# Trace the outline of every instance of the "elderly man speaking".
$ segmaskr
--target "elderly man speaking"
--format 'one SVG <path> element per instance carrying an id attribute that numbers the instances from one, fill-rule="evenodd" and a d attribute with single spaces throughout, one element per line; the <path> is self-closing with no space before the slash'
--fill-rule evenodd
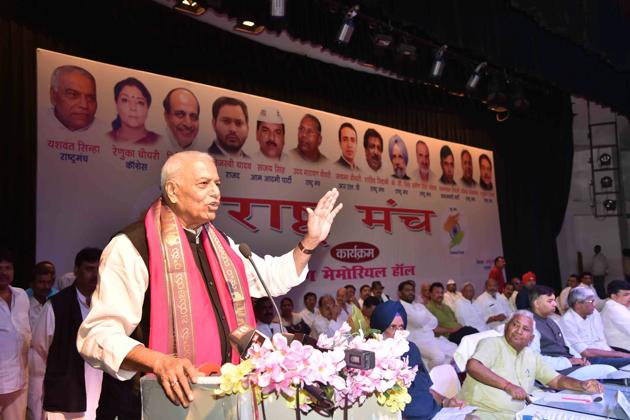
<path id="1" fill-rule="evenodd" d="M 480 341 L 474 354 L 466 366 L 468 375 L 459 394 L 467 403 L 479 407 L 475 414 L 484 419 L 513 419 L 516 413 L 524 407 L 524 402 L 534 386 L 534 381 L 538 380 L 547 386 L 558 389 L 567 389 L 590 393 L 602 393 L 604 388 L 595 380 L 581 381 L 559 374 L 543 362 L 541 356 L 528 347 L 534 336 L 534 319 L 530 311 L 520 310 L 513 313 L 506 326 L 504 337 L 491 337 Z"/>
<path id="2" fill-rule="evenodd" d="M 152 204 L 143 220 L 124 229 L 110 241 L 103 253 L 99 269 L 100 279 L 92 300 L 92 308 L 79 330 L 77 345 L 82 356 L 92 365 L 121 380 L 129 380 L 137 371 L 155 373 L 167 397 L 175 404 L 187 406 L 193 398 L 190 385 L 199 374 L 196 367 L 206 363 L 220 365 L 228 362 L 239 363 L 239 354 L 228 342 L 229 333 L 242 325 L 256 325 L 250 297 L 262 297 L 264 293 L 251 268 L 237 252 L 238 247 L 232 240 L 212 226 L 221 200 L 220 179 L 213 158 L 202 152 L 186 151 L 172 155 L 163 166 L 161 176 L 162 196 Z M 342 204 L 335 205 L 339 194 L 335 188 L 321 198 L 314 209 L 308 209 L 307 233 L 293 250 L 280 257 L 254 258 L 273 295 L 283 294 L 305 279 L 308 261 L 313 250 L 327 237 L 335 217 L 342 208 Z"/>

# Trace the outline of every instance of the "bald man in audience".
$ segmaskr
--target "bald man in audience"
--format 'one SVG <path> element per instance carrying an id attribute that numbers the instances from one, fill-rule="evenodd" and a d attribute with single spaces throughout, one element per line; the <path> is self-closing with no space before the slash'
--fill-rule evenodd
<path id="1" fill-rule="evenodd" d="M 528 347 L 534 336 L 534 320 L 531 311 L 518 311 L 512 314 L 506 325 L 504 336 L 487 338 L 480 341 L 474 354 L 468 361 L 466 366 L 467 376 L 458 396 L 468 404 L 478 407 L 475 414 L 484 419 L 514 419 L 517 412 L 524 408 L 526 400 L 534 388 L 534 381 L 537 380 L 549 387 L 557 389 L 566 389 L 593 394 L 602 393 L 604 387 L 595 380 L 581 381 L 559 374 L 544 362 L 541 356 Z"/>
<path id="2" fill-rule="evenodd" d="M 458 322 L 462 325 L 473 327 L 480 332 L 488 330 L 488 327 L 478 308 L 473 303 L 475 292 L 474 286 L 469 282 L 464 284 L 462 291 L 462 297 L 455 302 L 455 307 L 454 311 Z"/>
<path id="3" fill-rule="evenodd" d="M 476 298 L 474 304 L 485 320 L 488 327 L 494 329 L 503 324 L 507 318 L 511 315 L 512 311 L 507 300 L 503 295 L 498 292 L 496 279 L 490 278 L 485 282 L 485 290 L 480 296 Z"/>
<path id="4" fill-rule="evenodd" d="M 599 312 L 595 310 L 595 290 L 581 286 L 573 289 L 569 294 L 568 298 L 569 310 L 561 317 L 561 327 L 569 344 L 583 357 L 588 358 L 591 363 L 607 364 L 617 368 L 622 368 L 630 364 L 630 353 L 613 350 L 606 341 L 603 324 Z"/>

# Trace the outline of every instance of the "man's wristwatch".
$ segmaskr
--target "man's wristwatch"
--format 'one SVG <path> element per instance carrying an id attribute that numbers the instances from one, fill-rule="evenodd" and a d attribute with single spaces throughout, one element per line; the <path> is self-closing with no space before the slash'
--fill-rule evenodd
<path id="1" fill-rule="evenodd" d="M 306 249 L 303 245 L 301 241 L 299 241 L 298 244 L 298 249 L 305 254 L 310 255 L 314 253 L 314 249 Z"/>

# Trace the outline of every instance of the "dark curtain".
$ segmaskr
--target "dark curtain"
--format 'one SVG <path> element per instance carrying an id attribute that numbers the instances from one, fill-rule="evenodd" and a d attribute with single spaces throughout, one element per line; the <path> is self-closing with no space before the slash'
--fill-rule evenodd
<path id="1" fill-rule="evenodd" d="M 19 255 L 17 284 L 24 285 L 28 280 L 35 256 L 36 158 L 35 49 L 40 47 L 105 62 L 241 91 L 378 123 L 430 136 L 494 150 L 502 239 L 510 275 L 519 275 L 528 270 L 536 271 L 542 283 L 560 285 L 555 238 L 560 229 L 569 190 L 572 156 L 572 117 L 569 96 L 551 89 L 532 101 L 537 111 L 498 123 L 479 101 L 450 95 L 439 89 L 357 72 L 279 51 L 219 30 L 178 14 L 149 0 L 112 0 L 96 4 L 90 1 L 45 2 L 36 0 L 28 3 L 11 1 L 0 6 L 0 81 L 2 88 L 0 122 L 5 129 L 0 168 L 2 180 L 3 216 L 0 223 L 0 242 L 7 243 Z"/>

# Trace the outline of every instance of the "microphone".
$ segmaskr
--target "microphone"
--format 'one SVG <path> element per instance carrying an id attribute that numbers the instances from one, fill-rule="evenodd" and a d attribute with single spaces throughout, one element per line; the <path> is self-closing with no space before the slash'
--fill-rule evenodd
<path id="1" fill-rule="evenodd" d="M 287 334 L 286 330 L 282 324 L 282 319 L 280 313 L 274 300 L 265 282 L 263 281 L 261 276 L 254 261 L 253 261 L 251 248 L 245 243 L 239 243 L 239 251 L 252 265 L 259 281 L 262 285 L 267 295 L 271 301 L 279 322 L 280 328 L 283 335 Z"/>

